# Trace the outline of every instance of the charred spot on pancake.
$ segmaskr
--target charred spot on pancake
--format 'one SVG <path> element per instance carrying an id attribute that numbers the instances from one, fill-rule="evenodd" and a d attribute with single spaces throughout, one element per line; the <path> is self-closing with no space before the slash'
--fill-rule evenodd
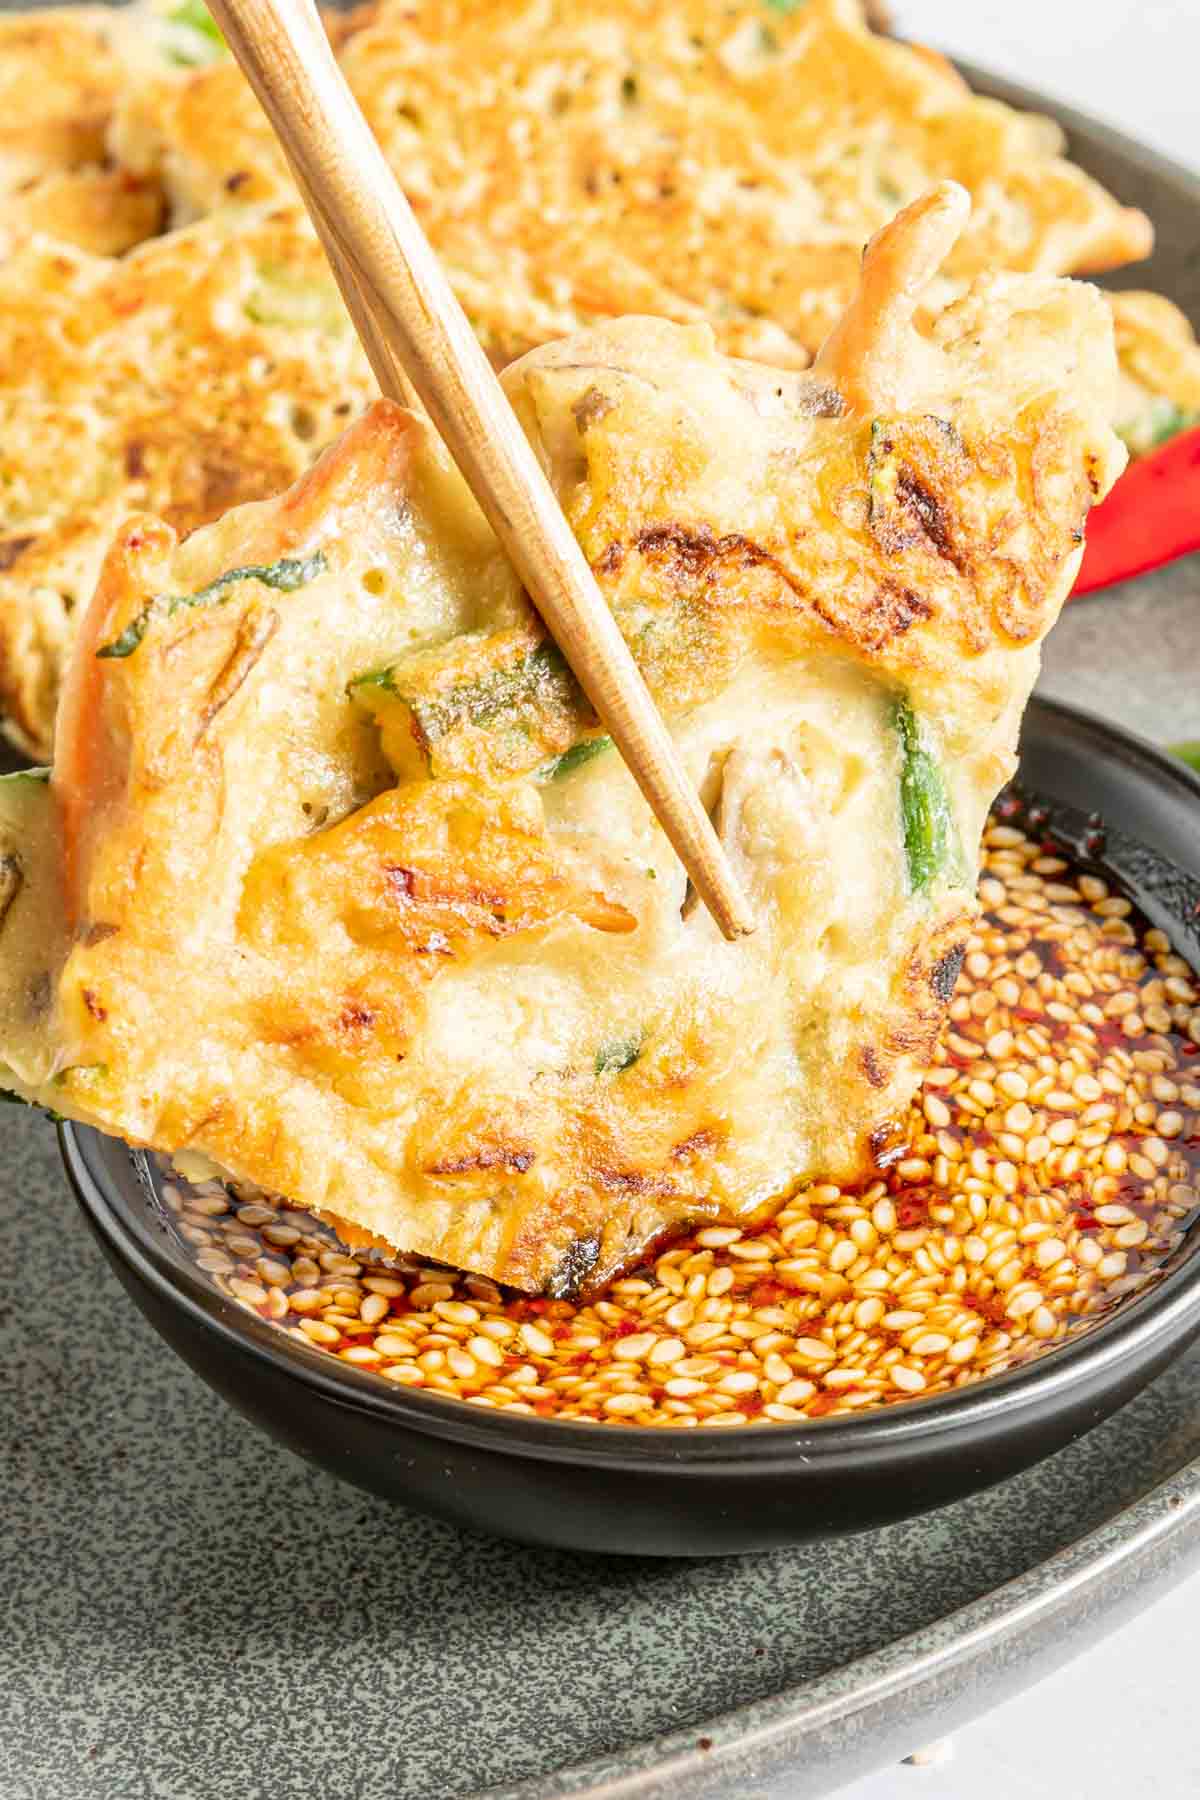
<path id="1" fill-rule="evenodd" d="M 953 493 L 969 472 L 969 461 L 961 438 L 949 422 L 932 414 L 915 419 L 876 419 L 872 426 L 868 462 L 870 493 L 869 523 L 873 534 L 884 554 L 892 557 L 925 544 L 962 573 L 965 562 L 956 541 L 951 510 L 944 496 Z"/>
<path id="2" fill-rule="evenodd" d="M 36 542 L 36 535 L 22 535 L 0 540 L 0 571 L 6 571 L 12 568 L 27 549 Z"/>
<path id="3" fill-rule="evenodd" d="M 841 393 L 831 384 L 814 381 L 808 381 L 799 386 L 798 393 L 798 411 L 804 416 L 823 419 L 835 419 L 844 416 L 847 411 L 847 404 Z"/>
<path id="4" fill-rule="evenodd" d="M 426 1173 L 442 1176 L 498 1170 L 510 1173 L 526 1174 L 536 1160 L 534 1151 L 526 1145 L 502 1145 L 486 1146 L 458 1157 L 448 1158 L 427 1166 Z"/>
<path id="5" fill-rule="evenodd" d="M 649 560 L 662 562 L 673 577 L 695 580 L 706 576 L 715 565 L 731 559 L 743 565 L 774 564 L 775 560 L 764 548 L 737 532 L 718 538 L 708 526 L 695 529 L 673 523 L 643 528 L 634 540 L 634 548 Z"/>
<path id="6" fill-rule="evenodd" d="M 674 1161 L 689 1161 L 693 1156 L 705 1154 L 716 1148 L 720 1134 L 712 1128 L 705 1127 L 697 1130 L 672 1147 L 670 1154 Z"/>
<path id="7" fill-rule="evenodd" d="M 615 575 L 623 563 L 626 551 L 626 545 L 614 539 L 605 549 L 593 566 L 594 573 L 598 576 Z"/>
<path id="8" fill-rule="evenodd" d="M 581 435 L 585 432 L 589 427 L 612 411 L 615 403 L 597 387 L 593 386 L 573 405 L 572 412 Z"/>
<path id="9" fill-rule="evenodd" d="M 940 555 L 952 562 L 956 560 L 954 548 L 950 537 L 948 515 L 939 499 L 912 470 L 905 469 L 900 472 L 897 482 L 897 498 L 917 516 L 925 534 L 934 545 Z"/>
<path id="10" fill-rule="evenodd" d="M 554 1299 L 570 1299 L 576 1297 L 596 1268 L 600 1256 L 601 1242 L 599 1234 L 592 1234 L 575 1239 L 548 1278 L 544 1290 L 547 1297 Z"/>
<path id="11" fill-rule="evenodd" d="M 373 1029 L 376 1023 L 377 1016 L 374 1010 L 360 1001 L 352 1000 L 347 1002 L 337 1020 L 337 1026 L 340 1031 L 350 1034 L 369 1031 Z"/>
<path id="12" fill-rule="evenodd" d="M 875 587 L 862 622 L 867 629 L 861 631 L 861 640 L 868 649 L 881 649 L 893 638 L 904 635 L 916 622 L 930 618 L 933 610 L 929 602 L 912 588 L 887 579 Z"/>
<path id="13" fill-rule="evenodd" d="M 930 986 L 936 998 L 943 1004 L 950 1003 L 964 960 L 966 951 L 966 943 L 958 943 L 942 955 L 933 967 L 930 977 Z"/>
<path id="14" fill-rule="evenodd" d="M 634 1169 L 597 1169 L 595 1178 L 607 1192 L 624 1194 L 636 1197 L 669 1198 L 677 1194 L 678 1190 L 676 1183 L 671 1177 Z"/>
<path id="15" fill-rule="evenodd" d="M 860 1051 L 860 1061 L 866 1078 L 872 1087 L 881 1088 L 887 1085 L 887 1076 L 873 1047 L 864 1044 Z"/>

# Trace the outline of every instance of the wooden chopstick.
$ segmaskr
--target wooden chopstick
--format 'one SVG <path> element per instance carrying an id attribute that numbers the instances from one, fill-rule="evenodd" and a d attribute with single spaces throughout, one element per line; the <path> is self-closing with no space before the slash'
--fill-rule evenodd
<path id="1" fill-rule="evenodd" d="M 210 0 L 211 10 L 280 140 L 381 388 L 394 397 L 407 398 L 410 381 L 559 646 L 724 935 L 730 940 L 754 930 L 753 914 L 644 681 L 511 407 L 338 67 L 307 0 Z"/>

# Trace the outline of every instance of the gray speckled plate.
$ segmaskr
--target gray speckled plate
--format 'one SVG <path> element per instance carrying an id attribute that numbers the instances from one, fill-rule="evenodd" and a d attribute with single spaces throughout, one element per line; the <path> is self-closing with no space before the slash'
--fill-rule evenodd
<path id="1" fill-rule="evenodd" d="M 681 1564 L 549 1554 L 477 1537 L 364 1496 L 266 1442 L 165 1350 L 107 1273 L 66 1192 L 49 1123 L 5 1108 L 0 1264 L 8 1273 L 0 1322 L 0 1437 L 5 1441 L 0 1533 L 0 1794 L 10 1800 L 218 1800 L 231 1793 L 299 1800 L 321 1793 L 363 1800 L 453 1800 L 496 1787 L 511 1800 L 558 1795 L 815 1795 L 860 1767 L 901 1754 L 1070 1648 L 1074 1634 L 1148 1592 L 1200 1537 L 1200 1400 L 1200 1353 L 1183 1362 L 1110 1423 L 1042 1466 L 973 1500 L 899 1527 L 801 1551 Z"/>
<path id="2" fill-rule="evenodd" d="M 3 1800 L 311 1800 L 315 1793 L 362 1800 L 547 1800 L 558 1795 L 803 1800 L 906 1751 L 1030 1680 L 1148 1597 L 1200 1547 L 1200 1350 L 1185 1359 L 1114 1419 L 1042 1466 L 949 1510 L 836 1544 L 746 1559 L 676 1564 L 551 1554 L 475 1537 L 365 1497 L 265 1441 L 172 1358 L 123 1296 L 81 1227 L 60 1173 L 50 1124 L 14 1107 L 0 1116 L 5 1176 L 0 1192 L 0 1435 L 4 1458 L 0 1497 L 0 1795 Z M 1045 688 L 1155 737 L 1200 737 L 1200 565 L 1193 561 L 1069 610 L 1049 647 Z M 1161 248 L 1143 278 L 1200 308 L 1200 183 L 1116 136 L 1070 118 L 1079 158 L 1158 221 Z"/>

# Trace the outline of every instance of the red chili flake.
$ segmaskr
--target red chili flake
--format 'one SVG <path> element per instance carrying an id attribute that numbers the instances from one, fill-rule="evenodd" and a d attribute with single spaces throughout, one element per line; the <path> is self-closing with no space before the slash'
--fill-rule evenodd
<path id="1" fill-rule="evenodd" d="M 770 1279 L 757 1280 L 748 1297 L 752 1308 L 756 1309 L 777 1305 L 790 1297 L 790 1290 L 780 1282 Z"/>
<path id="2" fill-rule="evenodd" d="M 623 1320 L 614 1328 L 613 1337 L 621 1339 L 637 1334 L 639 1327 L 637 1323 L 631 1320 Z"/>
<path id="3" fill-rule="evenodd" d="M 739 1402 L 740 1410 L 749 1417 L 755 1416 L 761 1412 L 765 1403 L 760 1393 L 752 1393 L 747 1396 L 741 1398 Z"/>
<path id="4" fill-rule="evenodd" d="M 589 1352 L 584 1352 L 577 1355 L 570 1360 L 569 1366 L 577 1370 L 581 1370 L 587 1367 L 591 1359 Z"/>
<path id="5" fill-rule="evenodd" d="M 821 1417 L 833 1411 L 838 1404 L 838 1396 L 834 1394 L 820 1394 L 806 1406 L 806 1411 L 809 1417 Z M 853 1392 L 853 1388 L 848 1388 L 842 1392 Z"/>
<path id="6" fill-rule="evenodd" d="M 1192 1056 L 1200 1052 L 1200 1046 L 1190 1040 L 1183 1040 L 1180 1047 L 1184 1056 Z"/>
<path id="7" fill-rule="evenodd" d="M 987 1322 L 997 1328 L 1001 1327 L 1007 1322 L 1003 1304 L 998 1297 L 993 1296 L 985 1298 L 976 1294 L 966 1294 L 962 1296 L 963 1304 L 976 1313 Z"/>
<path id="8" fill-rule="evenodd" d="M 1093 1232 L 1101 1229 L 1100 1223 L 1090 1211 L 1077 1210 L 1074 1215 L 1074 1221 L 1076 1228 L 1082 1232 Z"/>
<path id="9" fill-rule="evenodd" d="M 666 1397 L 666 1392 L 664 1387 L 655 1387 L 650 1390 L 650 1398 L 656 1404 L 661 1404 Z"/>
<path id="10" fill-rule="evenodd" d="M 916 1190 L 907 1193 L 896 1205 L 897 1222 L 902 1230 L 911 1230 L 929 1225 L 929 1212 L 930 1196 L 927 1191 Z"/>
<path id="11" fill-rule="evenodd" d="M 996 816 L 1005 821 L 1014 819 L 1020 816 L 1024 809 L 1024 802 L 1017 795 L 1005 795 L 998 800 L 993 809 Z"/>
<path id="12" fill-rule="evenodd" d="M 1042 1020 L 1043 1014 L 1040 1009 L 1034 1009 L 1018 1007 L 1013 1009 L 1012 1016 L 1024 1022 L 1037 1022 Z"/>

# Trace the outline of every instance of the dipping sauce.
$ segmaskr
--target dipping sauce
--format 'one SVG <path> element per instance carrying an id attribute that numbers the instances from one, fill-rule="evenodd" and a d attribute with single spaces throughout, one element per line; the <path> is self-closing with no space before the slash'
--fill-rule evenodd
<path id="1" fill-rule="evenodd" d="M 900 1137 L 907 1152 L 865 1189 L 817 1185 L 797 1195 L 761 1230 L 705 1226 L 585 1303 L 507 1294 L 488 1279 L 373 1252 L 349 1254 L 326 1225 L 269 1197 L 166 1179 L 163 1195 L 196 1262 L 229 1297 L 310 1345 L 389 1381 L 516 1414 L 683 1429 L 782 1423 L 876 1407 L 972 1383 L 1061 1343 L 1154 1277 L 1200 1212 L 1200 993 L 1194 972 L 1119 892 L 1003 822 L 987 830 L 980 892 L 985 911 L 969 944 L 945 1033 Z"/>

